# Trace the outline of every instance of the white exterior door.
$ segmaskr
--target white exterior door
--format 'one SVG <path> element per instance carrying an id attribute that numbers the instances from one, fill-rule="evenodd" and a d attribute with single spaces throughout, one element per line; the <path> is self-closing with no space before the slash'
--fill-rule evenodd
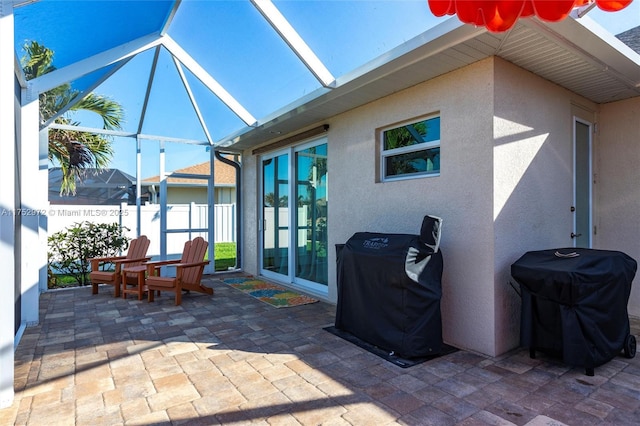
<path id="1" fill-rule="evenodd" d="M 572 211 L 573 209 L 574 219 L 573 230 L 571 234 L 574 247 L 591 248 L 592 244 L 592 232 L 593 228 L 592 217 L 592 124 L 582 120 L 574 118 L 574 197 Z"/>

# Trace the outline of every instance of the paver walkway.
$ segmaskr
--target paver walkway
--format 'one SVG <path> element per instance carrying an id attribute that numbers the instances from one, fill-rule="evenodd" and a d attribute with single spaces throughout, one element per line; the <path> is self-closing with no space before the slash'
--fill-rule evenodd
<path id="1" fill-rule="evenodd" d="M 90 288 L 47 292 L 41 296 L 41 325 L 27 329 L 16 352 L 14 406 L 0 410 L 0 425 L 220 425 L 393 425 L 637 425 L 640 418 L 640 355 L 630 360 L 621 356 L 596 369 L 593 377 L 586 376 L 582 368 L 569 368 L 551 358 L 530 359 L 525 348 L 495 358 L 459 351 L 407 369 L 399 368 L 323 330 L 334 322 L 335 306 L 325 303 L 275 309 L 211 278 L 204 281 L 216 291 L 213 296 L 192 293 L 184 296 L 182 306 L 174 306 L 172 297 L 162 295 L 153 303 L 112 297 L 104 290 L 92 297 Z M 640 337 L 640 321 L 632 319 L 632 333 Z"/>

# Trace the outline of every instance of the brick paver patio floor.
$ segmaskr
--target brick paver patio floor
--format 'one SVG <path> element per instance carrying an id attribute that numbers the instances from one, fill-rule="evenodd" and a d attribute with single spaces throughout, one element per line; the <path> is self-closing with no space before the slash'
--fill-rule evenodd
<path id="1" fill-rule="evenodd" d="M 597 369 L 591 378 L 580 368 L 571 368 L 543 355 L 531 360 L 527 349 L 518 349 L 496 358 L 461 350 L 404 370 L 323 330 L 334 322 L 335 306 L 323 302 L 296 307 L 276 309 L 221 283 L 212 276 L 203 281 L 215 290 L 213 297 L 194 293 L 185 295 L 181 306 L 174 306 L 173 298 L 165 294 L 152 303 L 130 299 L 113 298 L 111 288 L 101 288 L 99 295 L 92 296 L 90 288 L 53 291 L 41 294 L 40 325 L 26 329 L 15 355 L 15 404 L 0 411 L 1 425 L 218 425 L 392 425 L 637 425 L 640 418 L 640 355 L 630 360 L 621 355 Z M 632 334 L 640 336 L 640 320 L 632 319 Z"/>

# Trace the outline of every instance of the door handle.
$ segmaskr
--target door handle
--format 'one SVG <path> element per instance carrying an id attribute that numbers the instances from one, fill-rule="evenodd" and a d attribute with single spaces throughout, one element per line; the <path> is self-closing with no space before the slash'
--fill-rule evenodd
<path id="1" fill-rule="evenodd" d="M 571 238 L 573 239 L 581 236 L 582 235 L 581 233 L 577 234 L 576 234 L 573 232 L 571 232 Z"/>

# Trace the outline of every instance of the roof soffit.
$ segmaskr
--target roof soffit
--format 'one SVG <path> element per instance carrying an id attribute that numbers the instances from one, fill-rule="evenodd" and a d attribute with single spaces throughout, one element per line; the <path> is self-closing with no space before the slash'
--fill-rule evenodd
<path id="1" fill-rule="evenodd" d="M 220 141 L 220 146 L 231 146 L 237 149 L 247 149 L 275 140 L 274 134 L 285 135 L 414 85 L 494 55 L 500 57 L 597 103 L 606 103 L 640 95 L 640 55 L 589 20 L 582 18 L 581 22 L 572 18 L 556 23 L 547 23 L 534 19 L 523 19 L 508 33 L 491 33 L 484 29 L 462 24 L 456 19 L 452 18 L 344 77 L 338 78 L 336 86 L 332 91 L 316 91 L 305 102 L 283 110 L 268 121 L 261 121 L 257 127 L 231 136 L 227 141 Z"/>

